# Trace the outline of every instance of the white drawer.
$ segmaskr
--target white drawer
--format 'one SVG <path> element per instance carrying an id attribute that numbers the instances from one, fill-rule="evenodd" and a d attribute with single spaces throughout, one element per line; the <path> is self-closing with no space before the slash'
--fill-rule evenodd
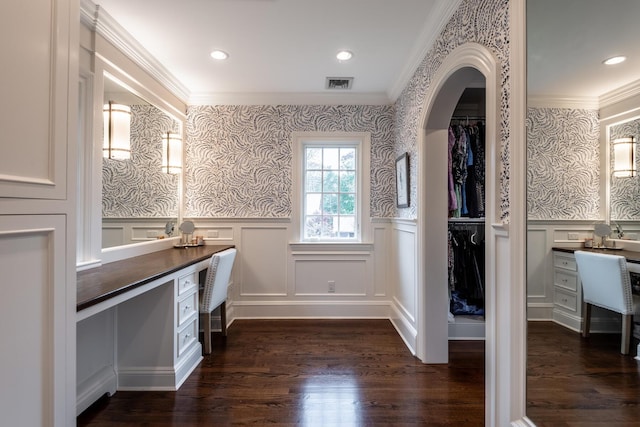
<path id="1" fill-rule="evenodd" d="M 562 272 L 559 268 L 555 272 L 555 285 L 575 292 L 577 291 L 577 286 L 578 282 L 577 277 L 575 273 L 568 273 Z"/>
<path id="2" fill-rule="evenodd" d="M 556 254 L 554 257 L 554 265 L 555 267 L 569 270 L 573 271 L 577 271 L 577 265 L 575 259 L 576 258 L 571 257 L 561 256 Z"/>
<path id="3" fill-rule="evenodd" d="M 567 310 L 577 313 L 577 296 L 574 294 L 566 293 L 561 291 L 556 288 L 555 290 L 554 303 L 559 306 Z"/>
<path id="4" fill-rule="evenodd" d="M 197 325 L 197 316 L 185 327 L 178 332 L 177 337 L 178 340 L 177 345 L 177 357 L 180 357 L 191 345 L 197 341 L 197 332 L 198 334 Z"/>
<path id="5" fill-rule="evenodd" d="M 177 326 L 180 326 L 198 311 L 197 302 L 197 292 L 193 292 L 193 293 L 180 300 L 178 303 L 178 307 Z"/>
<path id="6" fill-rule="evenodd" d="M 178 279 L 178 295 L 182 295 L 192 289 L 196 288 L 198 284 L 198 273 L 191 273 L 190 275 L 183 276 Z"/>

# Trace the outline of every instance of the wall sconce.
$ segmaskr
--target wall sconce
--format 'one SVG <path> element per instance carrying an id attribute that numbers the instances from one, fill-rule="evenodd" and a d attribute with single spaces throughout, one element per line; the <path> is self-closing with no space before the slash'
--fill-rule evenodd
<path id="1" fill-rule="evenodd" d="M 131 107 L 119 104 L 109 101 L 109 103 L 104 105 L 103 110 L 104 127 L 103 154 L 104 158 L 124 160 L 130 158 L 130 135 Z"/>
<path id="2" fill-rule="evenodd" d="M 636 148 L 635 137 L 629 136 L 630 137 L 617 138 L 612 141 L 613 146 L 614 158 L 613 176 L 618 177 L 632 177 L 636 175 L 636 163 L 635 159 L 636 155 Z"/>
<path id="3" fill-rule="evenodd" d="M 177 174 L 181 173 L 182 167 L 182 139 L 180 134 L 167 132 L 163 135 L 162 158 L 162 171 L 169 174 Z"/>

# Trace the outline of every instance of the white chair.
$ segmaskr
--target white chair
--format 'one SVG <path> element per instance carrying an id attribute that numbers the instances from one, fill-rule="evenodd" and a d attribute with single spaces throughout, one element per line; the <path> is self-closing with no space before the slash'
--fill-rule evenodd
<path id="1" fill-rule="evenodd" d="M 632 316 L 640 314 L 640 296 L 633 295 L 630 278 L 625 257 L 616 255 L 580 251 L 576 251 L 575 256 L 583 292 L 583 337 L 587 337 L 589 333 L 591 314 L 591 306 L 593 305 L 617 312 L 622 314 L 622 327 L 621 354 L 629 354 L 629 346 L 632 329 Z"/>
<path id="2" fill-rule="evenodd" d="M 203 326 L 204 338 L 204 354 L 211 354 L 211 312 L 220 306 L 221 324 L 221 329 L 223 336 L 226 336 L 226 310 L 227 288 L 230 281 L 231 273 L 237 250 L 232 248 L 215 254 L 211 257 L 201 297 L 199 310 L 200 316 L 200 321 Z"/>

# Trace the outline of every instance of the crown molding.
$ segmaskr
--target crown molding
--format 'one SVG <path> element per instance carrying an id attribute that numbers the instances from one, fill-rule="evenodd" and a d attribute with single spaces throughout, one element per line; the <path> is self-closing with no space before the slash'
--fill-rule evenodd
<path id="1" fill-rule="evenodd" d="M 183 101 L 189 100 L 190 90 L 178 80 L 112 17 L 100 6 L 95 4 L 89 0 L 81 0 L 81 23 L 104 38 L 139 66 L 161 84 Z"/>
<path id="2" fill-rule="evenodd" d="M 606 107 L 614 104 L 634 96 L 640 95 L 640 80 L 637 80 L 621 87 L 617 89 L 611 91 L 604 94 L 599 97 L 599 101 L 600 107 Z"/>
<path id="3" fill-rule="evenodd" d="M 403 68 L 395 82 L 391 86 L 387 93 L 389 99 L 393 102 L 395 102 L 411 79 L 433 45 L 434 42 L 459 6 L 462 0 L 438 0 L 434 6 L 433 12 L 429 17 L 416 41 L 406 64 Z"/>
<path id="4" fill-rule="evenodd" d="M 600 107 L 600 103 L 597 97 L 572 97 L 550 96 L 543 95 L 539 96 L 529 96 L 527 99 L 527 108 L 557 108 L 580 109 L 598 110 Z"/>
<path id="5" fill-rule="evenodd" d="M 188 105 L 389 105 L 392 103 L 385 93 L 322 93 L 318 92 L 300 93 L 221 93 L 193 94 L 188 101 Z"/>

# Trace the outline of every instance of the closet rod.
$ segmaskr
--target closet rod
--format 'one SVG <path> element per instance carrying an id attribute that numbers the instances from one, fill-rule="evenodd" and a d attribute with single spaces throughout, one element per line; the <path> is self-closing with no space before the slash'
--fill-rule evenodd
<path id="1" fill-rule="evenodd" d="M 448 221 L 451 224 L 483 224 L 486 222 L 484 218 L 464 219 L 466 218 L 449 218 Z"/>
<path id="2" fill-rule="evenodd" d="M 485 120 L 486 118 L 486 116 L 453 116 L 452 115 L 451 120 Z"/>

